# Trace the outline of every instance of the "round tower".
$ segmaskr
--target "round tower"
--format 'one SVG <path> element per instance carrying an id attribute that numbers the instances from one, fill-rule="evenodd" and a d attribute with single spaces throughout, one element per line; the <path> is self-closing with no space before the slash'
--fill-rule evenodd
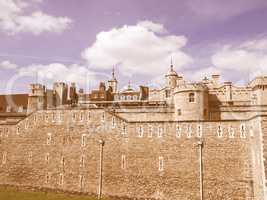
<path id="1" fill-rule="evenodd" d="M 249 83 L 249 88 L 250 86 L 252 90 L 251 97 L 251 104 L 254 105 L 267 105 L 267 76 L 259 76 L 257 77 Z"/>
<path id="2" fill-rule="evenodd" d="M 169 88 L 175 88 L 177 86 L 177 82 L 178 76 L 176 72 L 174 71 L 172 62 L 171 61 L 170 71 L 165 75 L 166 81 L 166 86 Z"/>
<path id="3" fill-rule="evenodd" d="M 175 115 L 174 119 L 177 120 L 181 121 L 186 120 L 207 120 L 208 118 L 208 90 L 206 86 L 201 84 L 183 84 L 185 85 L 181 85 L 174 90 L 174 99 Z"/>

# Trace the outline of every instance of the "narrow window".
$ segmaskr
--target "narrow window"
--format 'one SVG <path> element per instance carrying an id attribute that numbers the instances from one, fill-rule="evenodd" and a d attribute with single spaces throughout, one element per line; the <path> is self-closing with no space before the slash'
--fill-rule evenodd
<path id="1" fill-rule="evenodd" d="M 85 162 L 85 156 L 83 155 L 81 155 L 80 162 L 80 167 L 82 167 L 83 169 Z"/>
<path id="2" fill-rule="evenodd" d="M 219 125 L 217 129 L 217 134 L 219 138 L 223 137 L 223 129 L 221 125 Z"/>
<path id="3" fill-rule="evenodd" d="M 181 127 L 178 125 L 176 125 L 176 137 L 179 138 L 181 137 Z"/>
<path id="4" fill-rule="evenodd" d="M 101 121 L 104 122 L 105 122 L 105 112 L 103 112 L 101 117 Z"/>
<path id="5" fill-rule="evenodd" d="M 163 135 L 163 129 L 159 124 L 158 129 L 158 136 L 160 139 Z"/>
<path id="6" fill-rule="evenodd" d="M 189 102 L 195 102 L 195 93 L 189 93 Z"/>
<path id="7" fill-rule="evenodd" d="M 192 129 L 191 125 L 188 125 L 187 128 L 187 137 L 190 138 L 192 137 Z"/>
<path id="8" fill-rule="evenodd" d="M 76 118 L 76 113 L 74 112 L 72 112 L 72 121 L 75 122 Z"/>
<path id="9" fill-rule="evenodd" d="M 53 134 L 49 133 L 47 135 L 47 145 L 51 145 L 52 141 L 52 135 Z"/>
<path id="10" fill-rule="evenodd" d="M 3 137 L 3 130 L 4 129 L 0 128 L 0 137 Z"/>
<path id="11" fill-rule="evenodd" d="M 138 135 L 139 137 L 143 137 L 143 132 L 144 134 L 143 127 L 140 125 L 138 128 Z"/>
<path id="12" fill-rule="evenodd" d="M 125 155 L 122 155 L 121 160 L 121 168 L 124 169 L 126 168 L 126 159 Z"/>
<path id="13" fill-rule="evenodd" d="M 81 146 L 84 147 L 86 146 L 86 136 L 87 135 L 83 134 L 81 140 Z"/>
<path id="14" fill-rule="evenodd" d="M 58 114 L 58 121 L 61 122 L 63 121 L 63 114 L 64 113 L 60 112 Z"/>
<path id="15" fill-rule="evenodd" d="M 79 185 L 80 189 L 83 189 L 84 182 L 84 178 L 83 175 L 79 175 Z"/>
<path id="16" fill-rule="evenodd" d="M 49 164 L 50 156 L 50 154 L 48 153 L 46 153 L 45 158 L 46 163 Z"/>
<path id="17" fill-rule="evenodd" d="M 164 161 L 162 156 L 159 156 L 159 171 L 163 171 L 164 169 Z"/>
<path id="18" fill-rule="evenodd" d="M 112 128 L 115 128 L 116 127 L 116 123 L 114 115 L 112 118 Z"/>
<path id="19" fill-rule="evenodd" d="M 48 172 L 46 175 L 46 184 L 49 184 L 51 178 L 51 174 Z"/>
<path id="20" fill-rule="evenodd" d="M 45 121 L 48 122 L 49 120 L 49 115 L 47 114 L 45 114 Z"/>
<path id="21" fill-rule="evenodd" d="M 203 134 L 202 129 L 202 125 L 199 124 L 197 127 L 197 137 L 201 138 L 202 136 L 202 132 Z"/>
<path id="22" fill-rule="evenodd" d="M 154 126 L 150 125 L 148 127 L 148 137 L 152 138 L 153 134 L 153 127 Z"/>
<path id="23" fill-rule="evenodd" d="M 33 153 L 30 151 L 28 155 L 28 160 L 29 164 L 32 164 L 33 157 Z"/>
<path id="24" fill-rule="evenodd" d="M 26 131 L 28 129 L 28 125 L 29 123 L 27 119 L 25 122 L 25 127 Z"/>
<path id="25" fill-rule="evenodd" d="M 126 124 L 127 123 L 123 122 L 122 127 L 122 134 L 126 134 L 127 133 L 127 129 Z"/>
<path id="26" fill-rule="evenodd" d="M 177 109 L 177 115 L 180 116 L 181 116 L 182 112 L 181 114 L 181 109 Z"/>
<path id="27" fill-rule="evenodd" d="M 64 170 L 65 164 L 65 157 L 63 155 L 61 158 L 61 166 Z"/>
<path id="28" fill-rule="evenodd" d="M 234 133 L 235 135 L 234 131 L 234 128 L 231 126 L 230 125 L 228 130 L 229 134 L 229 138 L 234 138 Z"/>
<path id="29" fill-rule="evenodd" d="M 59 176 L 59 185 L 62 186 L 63 186 L 64 181 L 64 177 L 62 173 L 60 173 Z"/>
<path id="30" fill-rule="evenodd" d="M 80 114 L 80 122 L 83 122 L 84 118 L 84 115 L 82 111 Z"/>
<path id="31" fill-rule="evenodd" d="M 240 129 L 240 137 L 242 138 L 246 138 L 246 133 L 245 132 L 246 128 L 244 124 L 241 124 Z"/>
<path id="32" fill-rule="evenodd" d="M 91 117 L 91 113 L 92 112 L 88 111 L 87 116 L 87 120 L 90 121 Z"/>
<path id="33" fill-rule="evenodd" d="M 5 165 L 7 161 L 7 152 L 3 152 L 2 159 L 2 164 Z"/>
<path id="34" fill-rule="evenodd" d="M 52 122 L 56 122 L 56 116 L 54 112 L 52 114 Z"/>
<path id="35" fill-rule="evenodd" d="M 34 123 L 35 121 L 36 123 L 37 119 L 36 113 L 33 117 Z"/>

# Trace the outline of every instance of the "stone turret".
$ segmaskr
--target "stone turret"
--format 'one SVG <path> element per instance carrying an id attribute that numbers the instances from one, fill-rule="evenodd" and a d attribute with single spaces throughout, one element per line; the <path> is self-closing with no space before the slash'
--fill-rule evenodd
<path id="1" fill-rule="evenodd" d="M 112 92 L 114 93 L 118 92 L 118 82 L 115 76 L 115 71 L 113 67 L 112 73 L 112 77 L 109 81 L 108 79 L 108 87 L 111 87 L 112 88 Z"/>
<path id="2" fill-rule="evenodd" d="M 28 107 L 27 113 L 29 114 L 37 110 L 41 110 L 46 109 L 46 90 L 45 86 L 44 86 L 40 84 L 30 84 L 29 90 Z"/>
<path id="3" fill-rule="evenodd" d="M 61 82 L 57 82 L 55 83 L 54 83 L 53 87 L 54 95 L 55 105 L 56 107 L 61 106 L 65 104 L 67 104 L 68 91 L 68 87 L 66 83 Z"/>
<path id="4" fill-rule="evenodd" d="M 184 120 L 203 120 L 208 119 L 208 90 L 206 86 L 202 84 L 196 83 L 192 84 L 187 84 L 181 85 L 174 90 L 174 100 L 175 114 L 174 119 L 183 121 Z"/>
<path id="5" fill-rule="evenodd" d="M 176 87 L 177 86 L 177 82 L 178 76 L 176 72 L 174 71 L 172 62 L 171 61 L 170 71 L 165 75 L 166 81 L 166 85 L 167 87 L 172 89 Z"/>
<path id="6" fill-rule="evenodd" d="M 77 104 L 78 100 L 78 96 L 76 90 L 76 84 L 75 83 L 71 83 L 71 85 L 69 91 L 69 97 L 71 105 L 73 105 Z"/>

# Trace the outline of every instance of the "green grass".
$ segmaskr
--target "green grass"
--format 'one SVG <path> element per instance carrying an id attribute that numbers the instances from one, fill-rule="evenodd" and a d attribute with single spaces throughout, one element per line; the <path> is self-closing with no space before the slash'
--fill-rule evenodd
<path id="1" fill-rule="evenodd" d="M 0 200 L 96 200 L 96 198 L 94 198 L 86 196 L 76 195 L 64 194 L 49 192 L 39 192 L 21 191 L 14 188 L 6 187 L 0 187 Z"/>

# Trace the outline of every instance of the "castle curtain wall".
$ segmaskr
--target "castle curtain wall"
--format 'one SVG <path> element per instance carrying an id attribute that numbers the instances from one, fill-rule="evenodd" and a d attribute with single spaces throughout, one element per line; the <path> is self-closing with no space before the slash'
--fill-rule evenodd
<path id="1" fill-rule="evenodd" d="M 59 110 L 39 111 L 34 113 L 18 123 L 13 125 L 1 125 L 0 162 L 0 184 L 27 186 L 74 192 L 83 192 L 97 195 L 100 177 L 100 148 L 99 139 L 105 142 L 103 149 L 103 195 L 112 196 L 144 198 L 177 199 L 199 199 L 200 195 L 200 150 L 199 141 L 203 140 L 202 158 L 203 192 L 204 199 L 263 199 L 263 190 L 264 164 L 261 156 L 266 151 L 264 136 L 266 122 L 264 117 L 241 121 L 227 120 L 223 121 L 203 122 L 190 121 L 178 122 L 161 121 L 155 122 L 140 122 L 130 121 L 115 114 L 106 112 L 102 109 L 93 109 L 89 110 Z M 258 126 L 262 121 L 263 127 Z"/>

